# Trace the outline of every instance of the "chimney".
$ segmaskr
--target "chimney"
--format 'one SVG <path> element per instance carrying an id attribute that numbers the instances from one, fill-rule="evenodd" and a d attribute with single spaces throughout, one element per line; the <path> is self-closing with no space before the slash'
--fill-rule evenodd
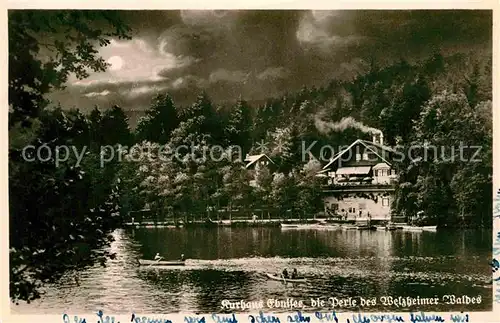
<path id="1" fill-rule="evenodd" d="M 374 133 L 372 136 L 373 143 L 381 145 L 383 145 L 383 136 L 382 132 L 377 132 L 379 133 Z"/>

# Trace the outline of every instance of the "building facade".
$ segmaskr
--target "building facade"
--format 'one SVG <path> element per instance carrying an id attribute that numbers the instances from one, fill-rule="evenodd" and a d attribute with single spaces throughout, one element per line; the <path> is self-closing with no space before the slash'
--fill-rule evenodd
<path id="1" fill-rule="evenodd" d="M 391 161 L 395 151 L 391 148 L 384 145 L 382 133 L 373 136 L 373 141 L 367 141 L 358 139 L 345 149 L 336 154 L 318 175 L 324 179 L 324 202 L 325 214 L 329 217 L 334 217 L 346 220 L 365 221 L 370 220 L 391 221 L 391 205 L 393 201 L 393 195 L 398 177 Z"/>
<path id="2" fill-rule="evenodd" d="M 260 154 L 258 155 L 246 155 L 245 161 L 246 163 L 245 167 L 249 173 L 251 179 L 249 183 L 252 187 L 256 187 L 257 185 L 256 179 L 257 173 L 260 169 L 266 167 L 271 173 L 274 169 L 275 164 L 271 158 L 265 154 Z"/>

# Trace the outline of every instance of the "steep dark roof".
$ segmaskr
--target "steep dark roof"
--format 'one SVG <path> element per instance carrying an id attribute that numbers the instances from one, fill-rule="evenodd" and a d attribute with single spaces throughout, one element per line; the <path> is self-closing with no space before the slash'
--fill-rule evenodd
<path id="1" fill-rule="evenodd" d="M 330 160 L 328 164 L 323 167 L 323 169 L 327 169 L 336 161 L 343 155 L 349 151 L 354 146 L 359 143 L 378 156 L 378 157 L 389 165 L 392 164 L 383 156 L 386 156 L 385 152 L 395 153 L 395 151 L 390 147 L 378 144 L 368 141 L 358 139 L 355 141 L 345 149 L 338 153 Z"/>

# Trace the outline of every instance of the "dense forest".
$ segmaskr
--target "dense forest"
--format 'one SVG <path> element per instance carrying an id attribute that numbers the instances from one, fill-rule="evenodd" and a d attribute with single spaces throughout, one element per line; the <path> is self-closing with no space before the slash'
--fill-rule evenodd
<path id="1" fill-rule="evenodd" d="M 407 159 L 396 165 L 401 175 L 392 212 L 409 217 L 421 211 L 443 223 L 458 225 L 466 218 L 471 225 L 491 226 L 492 170 L 492 57 L 462 54 L 444 56 L 438 52 L 425 60 L 413 63 L 402 60 L 387 66 L 379 66 L 373 61 L 368 71 L 349 81 L 334 80 L 323 86 L 313 87 L 306 85 L 297 93 L 287 93 L 262 103 L 252 103 L 236 97 L 233 104 L 219 104 L 210 100 L 210 93 L 201 93 L 192 105 L 178 107 L 168 93 L 157 95 L 135 129 L 131 129 L 125 112 L 119 107 L 97 107 L 88 115 L 67 107 L 49 108 L 44 95 L 64 85 L 70 73 L 85 79 L 88 70 L 103 71 L 107 64 L 98 56 L 94 44 L 107 45 L 110 38 L 127 38 L 129 30 L 110 12 L 49 13 L 40 20 L 28 13 L 9 14 L 9 167 L 11 298 L 15 301 L 37 299 L 42 284 L 56 280 L 65 272 L 100 263 L 113 256 L 102 249 L 112 241 L 111 233 L 131 211 L 149 206 L 159 219 L 190 219 L 202 217 L 217 209 L 250 209 L 265 206 L 280 213 L 303 217 L 311 216 L 322 209 L 320 182 L 315 175 L 324 164 L 318 156 L 321 145 L 337 147 L 348 144 L 358 138 L 370 139 L 370 135 L 358 127 L 349 127 L 350 123 L 358 122 L 383 131 L 386 145 L 404 147 L 425 143 L 446 148 L 464 145 L 482 147 L 476 161 L 437 157 Z M 236 153 L 231 147 L 241 147 L 241 155 L 263 153 L 261 142 L 266 142 L 266 152 L 276 164 L 276 170 L 260 169 L 256 175 L 256 187 L 251 186 L 243 161 L 228 155 L 216 160 L 203 157 L 207 147 L 222 146 L 221 154 Z M 38 56 L 42 48 L 47 49 L 33 34 L 55 34 L 62 29 L 71 29 L 73 36 L 54 40 L 50 58 L 42 59 Z M 179 158 L 162 159 L 160 147 L 189 146 Z M 37 148 L 44 146 L 47 154 L 27 161 L 23 150 L 30 145 Z M 67 159 L 56 164 L 54 152 L 64 145 L 83 155 L 69 153 Z M 116 155 L 102 167 L 102 147 L 115 147 Z M 331 132 L 320 125 L 341 121 L 346 126 Z M 310 156 L 304 160 L 301 145 L 316 142 Z M 94 21 L 101 21 L 106 28 L 93 30 Z M 466 150 L 465 154 L 471 158 L 475 150 Z"/>

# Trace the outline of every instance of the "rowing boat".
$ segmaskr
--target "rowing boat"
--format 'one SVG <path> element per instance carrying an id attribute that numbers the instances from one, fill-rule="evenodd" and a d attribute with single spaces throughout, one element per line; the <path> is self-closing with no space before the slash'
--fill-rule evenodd
<path id="1" fill-rule="evenodd" d="M 368 225 L 357 225 L 356 228 L 358 230 L 371 230 L 376 228 Z"/>
<path id="2" fill-rule="evenodd" d="M 308 281 L 304 278 L 296 278 L 298 279 L 286 278 L 286 280 L 283 276 L 279 275 L 275 275 L 267 273 L 266 275 L 269 279 L 281 281 L 286 282 L 299 283 Z"/>
<path id="3" fill-rule="evenodd" d="M 282 223 L 281 222 L 280 227 L 284 229 L 287 228 L 295 228 L 293 229 L 299 228 L 299 225 L 297 224 L 286 224 Z"/>
<path id="4" fill-rule="evenodd" d="M 392 231 L 397 229 L 397 227 L 393 225 L 388 225 L 386 226 L 375 226 L 377 231 Z"/>
<path id="5" fill-rule="evenodd" d="M 346 230 L 358 230 L 358 227 L 354 225 L 343 225 L 342 224 L 341 229 L 345 231 Z"/>
<path id="6" fill-rule="evenodd" d="M 437 226 L 404 226 L 403 229 L 403 231 L 416 232 L 429 231 L 433 232 L 437 231 Z"/>
<path id="7" fill-rule="evenodd" d="M 157 266 L 183 266 L 185 265 L 185 261 L 162 261 L 148 260 L 140 259 L 139 262 L 141 266 L 150 266 L 148 265 Z"/>
<path id="8" fill-rule="evenodd" d="M 422 227 L 415 226 L 411 226 L 409 225 L 407 226 L 403 226 L 403 231 L 408 232 L 421 232 L 423 231 Z"/>
<path id="9" fill-rule="evenodd" d="M 320 224 L 281 224 L 281 229 L 292 229 L 313 230 L 333 230 L 340 229 L 340 226 L 336 225 Z"/>

